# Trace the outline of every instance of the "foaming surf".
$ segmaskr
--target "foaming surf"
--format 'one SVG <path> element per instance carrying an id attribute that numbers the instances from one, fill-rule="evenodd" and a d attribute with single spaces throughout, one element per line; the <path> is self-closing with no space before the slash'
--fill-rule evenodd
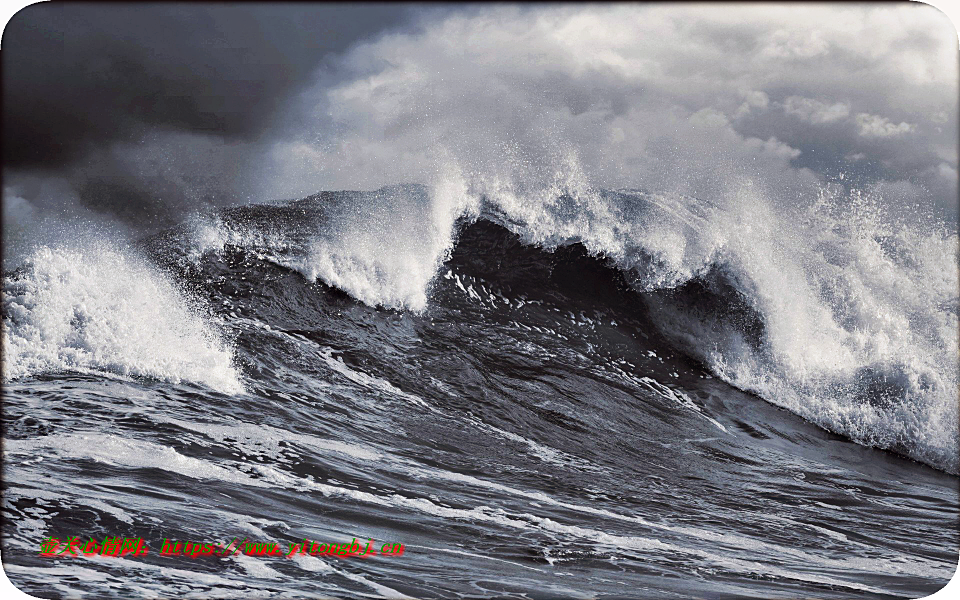
<path id="1" fill-rule="evenodd" d="M 233 363 L 233 354 L 222 334 L 182 292 L 145 260 L 111 243 L 87 243 L 79 247 L 39 247 L 18 270 L 4 277 L 3 320 L 4 376 L 8 381 L 49 373 L 68 371 L 148 378 L 177 383 L 181 381 L 195 382 L 232 395 L 243 391 L 242 381 Z"/>

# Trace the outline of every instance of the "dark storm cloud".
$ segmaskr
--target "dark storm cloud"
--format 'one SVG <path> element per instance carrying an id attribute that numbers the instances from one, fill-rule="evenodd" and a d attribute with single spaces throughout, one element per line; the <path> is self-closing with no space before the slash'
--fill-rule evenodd
<path id="1" fill-rule="evenodd" d="M 62 166 L 111 141 L 131 141 L 156 128 L 215 134 L 226 138 L 256 139 L 271 123 L 287 98 L 305 83 L 322 58 L 399 21 L 405 8 L 386 5 L 121 4 L 39 3 L 22 10 L 7 25 L 2 39 L 4 164 L 8 167 Z"/>

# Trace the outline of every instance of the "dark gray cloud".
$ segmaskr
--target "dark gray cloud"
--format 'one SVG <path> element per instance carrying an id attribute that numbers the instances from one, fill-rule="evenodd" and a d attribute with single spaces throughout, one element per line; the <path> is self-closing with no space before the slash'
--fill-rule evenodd
<path id="1" fill-rule="evenodd" d="M 250 140 L 264 134 L 289 96 L 307 83 L 322 58 L 398 22 L 406 9 L 393 5 L 228 4 L 70 3 L 37 3 L 22 10 L 9 22 L 2 37 L 4 166 L 23 167 L 64 165 L 111 141 L 135 141 L 156 128 L 187 131 Z"/>
<path id="2" fill-rule="evenodd" d="M 3 162 L 6 232 L 36 229 L 40 221 L 85 219 L 117 223 L 120 228 L 147 231 L 176 222 L 185 212 L 207 205 L 256 200 L 250 164 L 256 164 L 265 144 L 281 135 L 281 126 L 299 120 L 288 112 L 299 107 L 289 104 L 305 86 L 316 85 L 316 71 L 326 58 L 384 30 L 403 25 L 411 8 L 388 4 L 37 3 L 18 12 L 4 29 L 2 42 Z"/>

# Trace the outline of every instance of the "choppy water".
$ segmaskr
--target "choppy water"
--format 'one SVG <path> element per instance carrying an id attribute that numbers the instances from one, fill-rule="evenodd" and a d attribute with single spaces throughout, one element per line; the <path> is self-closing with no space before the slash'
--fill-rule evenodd
<path id="1" fill-rule="evenodd" d="M 740 215 L 698 200 L 632 191 L 561 194 L 534 202 L 521 196 L 480 197 L 443 205 L 428 188 L 402 186 L 371 193 L 326 193 L 286 205 L 245 207 L 202 217 L 131 247 L 95 241 L 38 249 L 21 269 L 4 276 L 4 569 L 17 586 L 40 598 L 81 595 L 392 597 L 918 597 L 939 590 L 955 573 L 958 551 L 956 234 L 884 229 L 867 217 L 841 219 L 823 207 L 795 218 L 765 214 L 757 204 Z M 160 557 L 162 539 L 225 542 L 236 537 L 275 542 L 375 540 L 405 544 L 403 557 L 342 560 L 329 557 Z M 152 549 L 147 557 L 57 559 L 38 556 L 40 541 L 51 535 L 143 537 Z"/>

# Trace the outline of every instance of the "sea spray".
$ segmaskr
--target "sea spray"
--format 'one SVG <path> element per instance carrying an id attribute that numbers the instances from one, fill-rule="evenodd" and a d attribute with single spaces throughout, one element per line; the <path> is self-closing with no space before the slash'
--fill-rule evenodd
<path id="1" fill-rule="evenodd" d="M 233 355 L 214 325 L 195 308 L 178 288 L 132 251 L 107 242 L 87 242 L 74 247 L 39 247 L 20 269 L 4 277 L 3 319 L 4 379 L 9 380 L 48 372 L 65 371 L 92 371 L 125 376 L 145 377 L 174 382 L 185 380 L 203 384 L 222 392 L 235 393 L 243 390 L 239 375 L 233 364 Z"/>

